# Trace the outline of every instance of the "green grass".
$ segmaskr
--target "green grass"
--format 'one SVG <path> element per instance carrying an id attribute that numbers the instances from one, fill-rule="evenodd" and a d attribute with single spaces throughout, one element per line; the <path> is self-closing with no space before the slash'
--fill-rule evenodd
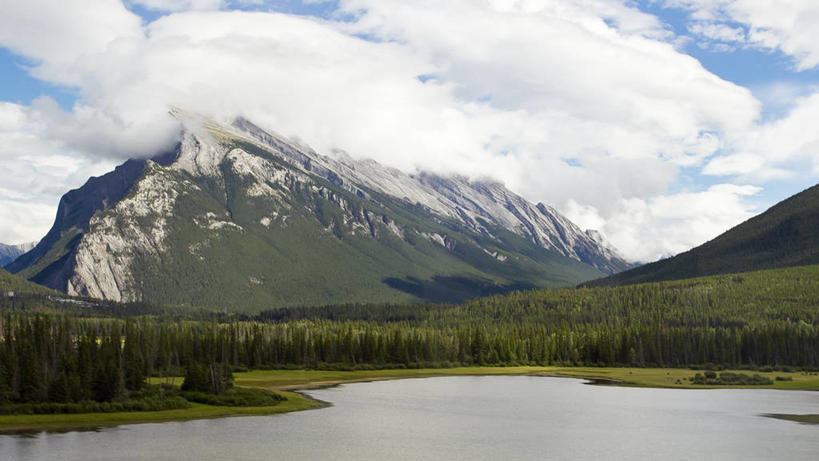
<path id="1" fill-rule="evenodd" d="M 329 386 L 337 384 L 381 380 L 445 376 L 477 376 L 500 375 L 533 375 L 551 372 L 552 367 L 522 367 L 471 367 L 416 369 L 359 370 L 353 371 L 301 370 L 256 370 L 248 372 L 234 374 L 236 384 L 241 386 L 262 388 L 272 390 L 305 389 Z"/>
<path id="2" fill-rule="evenodd" d="M 274 406 L 258 407 L 223 407 L 192 403 L 190 408 L 186 409 L 144 412 L 89 413 L 81 414 L 33 415 L 0 415 L 0 432 L 18 432 L 48 430 L 68 430 L 86 428 L 93 428 L 126 424 L 161 422 L 236 416 L 261 415 L 270 415 L 317 408 L 322 407 L 322 403 L 310 399 L 298 393 L 282 391 L 281 393 L 288 399 Z"/>
<path id="3" fill-rule="evenodd" d="M 675 388 L 686 389 L 714 389 L 737 388 L 760 389 L 799 390 L 810 390 L 819 391 L 819 373 L 791 372 L 760 372 L 744 370 L 722 370 L 748 374 L 758 374 L 769 378 L 774 381 L 772 385 L 734 386 L 720 386 L 697 385 L 692 383 L 687 379 L 703 371 L 684 369 L 658 368 L 566 367 L 557 367 L 552 370 L 556 375 L 583 378 L 600 379 L 622 385 L 641 387 Z M 776 376 L 791 377 L 791 381 L 775 381 Z"/>
<path id="4" fill-rule="evenodd" d="M 468 367 L 437 369 L 405 369 L 338 371 L 312 370 L 257 370 L 235 374 L 235 381 L 237 385 L 275 390 L 290 390 L 307 389 L 345 383 L 379 380 L 443 376 L 544 375 L 605 380 L 613 384 L 640 387 L 679 388 L 685 389 L 738 388 L 797 390 L 819 390 L 819 373 L 783 372 L 758 373 L 775 381 L 771 386 L 713 386 L 695 385 L 689 381 L 698 371 L 686 369 L 654 368 L 621 368 L 573 367 L 521 367 Z M 790 377 L 792 381 L 776 381 L 776 376 Z M 743 370 L 738 372 L 749 373 Z"/>
<path id="5" fill-rule="evenodd" d="M 819 425 L 819 414 L 765 414 L 762 416 L 778 419 L 796 422 L 803 424 Z"/>

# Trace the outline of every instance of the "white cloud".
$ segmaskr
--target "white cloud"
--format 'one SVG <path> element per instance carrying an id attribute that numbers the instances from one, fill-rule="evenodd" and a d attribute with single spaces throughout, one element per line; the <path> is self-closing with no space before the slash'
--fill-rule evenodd
<path id="1" fill-rule="evenodd" d="M 742 28 L 727 26 L 729 25 L 707 22 L 696 22 L 689 24 L 688 29 L 691 33 L 702 36 L 709 39 L 727 42 L 731 42 L 742 43 L 746 41 L 745 32 Z"/>
<path id="2" fill-rule="evenodd" d="M 565 210 L 583 225 L 601 228 L 628 256 L 648 260 L 689 246 L 747 214 L 742 192 L 716 189 L 695 193 L 668 195 L 682 168 L 698 168 L 707 162 L 713 174 L 747 174 L 720 157 L 740 151 L 759 156 L 761 149 L 736 149 L 744 135 L 755 130 L 761 106 L 748 90 L 714 76 L 694 59 L 674 49 L 676 39 L 657 18 L 615 0 L 432 1 L 344 0 L 339 4 L 352 22 L 334 22 L 284 14 L 186 10 L 224 4 L 177 1 L 160 5 L 152 0 L 139 0 L 143 6 L 176 12 L 146 24 L 115 0 L 59 2 L 70 13 L 49 12 L 44 2 L 9 4 L 0 20 L 0 44 L 39 61 L 31 72 L 48 82 L 76 87 L 82 98 L 68 113 L 44 97 L 23 109 L 43 152 L 64 148 L 82 169 L 105 160 L 150 154 L 173 144 L 177 126 L 166 114 L 169 104 L 224 118 L 242 114 L 285 135 L 299 137 L 323 153 L 338 148 L 406 170 L 419 168 L 497 178 L 534 201 L 544 201 Z M 690 199 L 710 218 L 689 229 L 679 223 L 689 215 L 676 202 Z M 680 219 L 659 212 L 668 203 Z M 25 37 L 2 32 L 9 26 Z"/>
<path id="3" fill-rule="evenodd" d="M 96 53 L 103 53 L 109 45 L 121 40 L 136 39 L 142 36 L 140 18 L 126 10 L 119 0 L 73 0 L 62 2 L 43 0 L 0 0 L 0 45 L 39 62 L 34 68 L 34 75 L 45 80 L 67 85 L 84 85 L 84 79 L 74 68 L 84 60 L 93 60 Z"/>
<path id="4" fill-rule="evenodd" d="M 53 223 L 59 197 L 64 193 L 83 184 L 92 175 L 99 175 L 113 168 L 114 163 L 107 160 L 95 160 L 67 150 L 61 143 L 44 139 L 42 126 L 32 119 L 30 109 L 17 104 L 0 103 L 0 163 L 3 167 L 3 181 L 0 189 L 0 243 L 22 243 L 36 240 L 44 236 Z"/>
<path id="5" fill-rule="evenodd" d="M 712 22 L 717 21 L 743 24 L 748 27 L 747 42 L 755 46 L 772 50 L 778 50 L 794 58 L 798 70 L 810 69 L 819 66 L 819 6 L 819 2 L 812 0 L 765 1 L 755 0 L 665 0 L 665 6 L 680 7 L 691 10 L 693 18 Z M 708 35 L 715 29 L 704 28 L 698 32 L 709 38 L 716 38 Z M 725 25 L 715 27 L 729 27 Z"/>
<path id="6" fill-rule="evenodd" d="M 815 131 L 816 123 L 819 118 L 819 91 L 808 96 L 800 97 L 795 100 L 793 109 L 783 118 L 756 127 L 743 135 L 733 143 L 737 152 L 715 158 L 709 161 L 703 170 L 705 174 L 726 176 L 733 175 L 740 175 L 747 180 L 761 181 L 780 180 L 804 174 L 806 170 L 809 172 L 819 155 L 819 132 Z"/>
<path id="7" fill-rule="evenodd" d="M 592 225 L 598 225 L 601 232 L 623 252 L 639 261 L 650 262 L 664 256 L 669 256 L 689 249 L 715 237 L 741 222 L 753 216 L 755 210 L 744 199 L 760 192 L 761 188 L 753 186 L 738 186 L 730 184 L 719 184 L 700 192 L 682 192 L 670 195 L 661 195 L 648 199 L 632 198 L 619 200 L 616 204 L 617 213 L 605 218 L 599 215 L 594 208 L 572 203 L 567 210 L 568 218 Z"/>
<path id="8" fill-rule="evenodd" d="M 217 10 L 226 4 L 223 0 L 126 0 L 129 4 L 141 6 L 151 10 L 166 12 L 173 12 L 193 10 Z"/>

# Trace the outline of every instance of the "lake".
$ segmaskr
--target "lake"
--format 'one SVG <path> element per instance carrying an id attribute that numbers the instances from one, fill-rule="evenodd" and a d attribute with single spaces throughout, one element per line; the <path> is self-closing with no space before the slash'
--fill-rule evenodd
<path id="1" fill-rule="evenodd" d="M 97 431 L 0 436 L 0 460 L 240 460 L 536 460 L 631 460 L 636 459 L 759 460 L 782 459 L 815 461 L 819 455 L 819 427 L 759 416 L 766 413 L 819 413 L 819 393 L 801 391 L 747 390 L 677 390 L 585 385 L 581 380 L 549 377 L 489 376 L 411 379 L 352 384 L 308 392 L 312 397 L 332 403 L 332 407 L 291 414 L 121 426 Z"/>

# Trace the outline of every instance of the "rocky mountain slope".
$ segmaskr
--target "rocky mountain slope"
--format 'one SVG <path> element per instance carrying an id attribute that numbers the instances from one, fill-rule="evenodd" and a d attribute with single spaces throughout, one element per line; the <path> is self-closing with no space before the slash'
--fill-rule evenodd
<path id="1" fill-rule="evenodd" d="M 8 245 L 0 243 L 0 267 L 3 267 L 15 260 L 18 257 L 34 248 L 37 242 L 28 243 L 13 245 Z"/>
<path id="2" fill-rule="evenodd" d="M 570 285 L 631 267 L 594 233 L 584 232 L 549 206 L 530 203 L 498 184 L 424 174 L 409 175 L 370 161 L 358 161 L 342 153 L 330 158 L 263 130 L 243 118 L 228 126 L 176 111 L 186 127 L 179 148 L 150 160 L 130 160 L 103 177 L 90 179 L 86 185 L 63 196 L 53 228 L 35 248 L 7 268 L 34 281 L 72 294 L 124 301 L 207 305 L 247 311 L 288 305 L 363 302 L 453 301 L 518 288 Z"/>
<path id="3" fill-rule="evenodd" d="M 819 264 L 819 184 L 791 197 L 770 208 L 765 212 L 733 228 L 705 244 L 673 257 L 617 274 L 607 278 L 591 282 L 590 285 L 618 285 L 689 278 L 710 275 L 752 271 L 802 265 Z"/>

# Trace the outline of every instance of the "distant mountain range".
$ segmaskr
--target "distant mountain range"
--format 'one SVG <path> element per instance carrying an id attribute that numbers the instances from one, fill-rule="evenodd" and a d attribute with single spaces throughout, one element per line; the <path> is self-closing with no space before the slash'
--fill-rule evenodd
<path id="1" fill-rule="evenodd" d="M 179 147 L 149 160 L 131 160 L 62 197 L 54 226 L 36 247 L 9 265 L 7 269 L 38 283 L 72 294 L 122 301 L 143 301 L 162 304 L 188 304 L 249 311 L 285 306 L 336 303 L 454 301 L 515 289 L 572 285 L 633 267 L 594 231 L 585 232 L 548 205 L 530 203 L 499 184 L 423 173 L 412 176 L 369 160 L 360 161 L 341 153 L 330 158 L 262 129 L 247 120 L 238 119 L 228 126 L 175 110 L 186 127 Z"/>
<path id="2" fill-rule="evenodd" d="M 37 242 L 28 243 L 13 245 L 8 245 L 0 243 L 0 269 L 13 261 L 18 257 L 34 248 Z"/>
<path id="3" fill-rule="evenodd" d="M 681 279 L 710 275 L 761 270 L 800 265 L 819 264 L 819 184 L 779 203 L 765 212 L 733 228 L 714 239 L 698 247 L 670 258 L 642 266 L 593 282 L 588 285 L 618 285 Z"/>

